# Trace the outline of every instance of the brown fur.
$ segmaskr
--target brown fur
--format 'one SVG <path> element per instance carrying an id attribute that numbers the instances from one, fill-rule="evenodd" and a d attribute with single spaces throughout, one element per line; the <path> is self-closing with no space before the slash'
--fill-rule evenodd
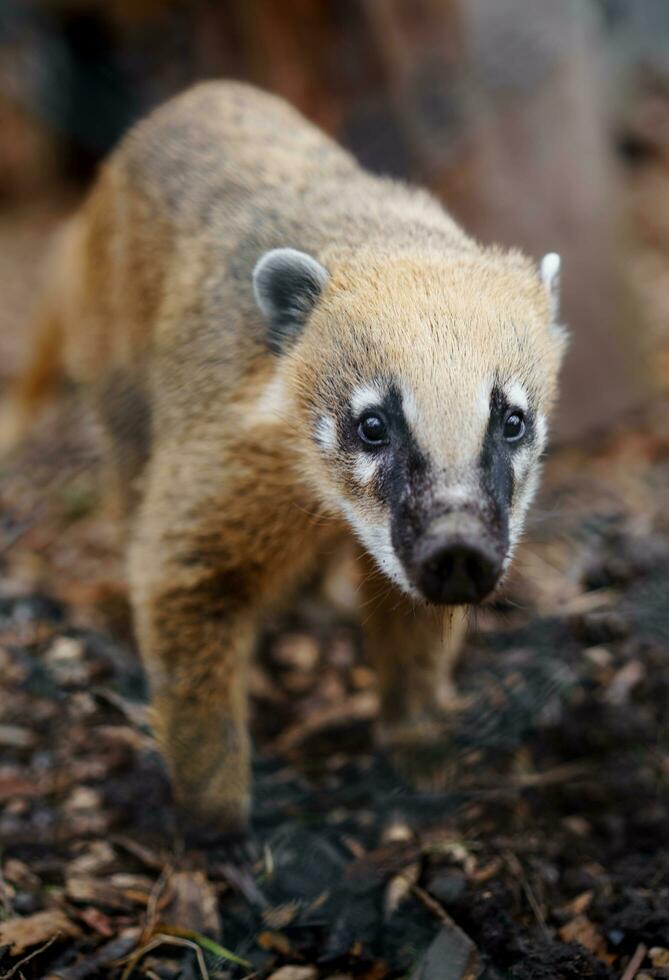
<path id="1" fill-rule="evenodd" d="M 278 99 L 235 83 L 209 83 L 195 88 L 161 108 L 133 130 L 106 164 L 89 199 L 65 231 L 52 276 L 34 362 L 17 389 L 4 437 L 17 433 L 60 359 L 68 374 L 88 386 L 105 431 L 117 489 L 133 519 L 128 570 L 139 641 L 151 682 L 158 734 L 170 767 L 177 802 L 195 821 L 225 831 L 245 827 L 249 802 L 249 751 L 246 700 L 246 667 L 262 615 L 297 586 L 334 542 L 351 533 L 337 500 L 357 495 L 360 514 L 376 521 L 376 507 L 337 462 L 316 451 L 312 437 L 314 419 L 324 403 L 348 397 L 352 385 L 395 365 L 411 384 L 422 385 L 421 409 L 436 450 L 454 469 L 462 465 L 465 444 L 480 437 L 479 424 L 461 409 L 477 396 L 477 384 L 492 362 L 506 362 L 510 377 L 520 376 L 543 412 L 550 411 L 560 353 L 548 330 L 549 302 L 532 265 L 520 255 L 481 249 L 464 234 L 428 195 L 363 173 L 353 159 Z M 463 614 L 420 607 L 370 570 L 368 629 L 383 700 L 382 728 L 386 741 L 439 717 L 447 665 Z M 299 343 L 280 357 L 270 353 L 251 288 L 252 269 L 263 252 L 286 245 L 312 254 L 331 273 L 327 287 Z M 467 320 L 472 330 L 471 348 L 458 376 L 459 403 L 445 399 L 433 342 L 442 329 L 435 310 L 445 323 Z M 524 354 L 509 326 L 522 323 Z"/>

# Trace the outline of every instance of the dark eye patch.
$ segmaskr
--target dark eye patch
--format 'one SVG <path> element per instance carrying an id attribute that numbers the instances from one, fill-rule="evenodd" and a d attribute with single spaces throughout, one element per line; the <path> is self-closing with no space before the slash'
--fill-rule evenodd
<path id="1" fill-rule="evenodd" d="M 386 502 L 403 492 L 415 476 L 426 469 L 426 463 L 419 449 L 404 415 L 401 393 L 397 385 L 390 381 L 382 382 L 377 386 L 385 393 L 376 405 L 370 405 L 360 413 L 349 412 L 346 418 L 340 419 L 339 434 L 341 449 L 353 458 L 361 452 L 381 454 L 376 478 L 373 485 L 374 491 L 379 499 Z M 374 422 L 374 432 L 363 432 L 361 437 L 361 428 L 372 416 L 382 419 L 384 430 L 382 434 Z M 383 441 L 364 438 L 365 435 L 378 437 L 382 435 Z"/>
<path id="2" fill-rule="evenodd" d="M 525 444 L 534 436 L 534 416 L 531 409 L 522 410 L 509 402 L 500 386 L 495 385 L 491 391 L 490 402 L 490 413 L 488 429 L 488 434 L 492 436 L 496 434 L 498 438 L 509 444 L 511 449 L 515 444 Z M 507 422 L 512 423 L 507 429 Z M 516 416 L 517 422 L 513 421 Z"/>

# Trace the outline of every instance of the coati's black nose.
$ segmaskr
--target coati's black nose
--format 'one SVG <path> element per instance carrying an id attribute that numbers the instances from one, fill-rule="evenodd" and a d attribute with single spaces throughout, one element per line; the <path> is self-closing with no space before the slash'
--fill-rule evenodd
<path id="1" fill-rule="evenodd" d="M 434 603 L 455 605 L 480 602 L 493 590 L 502 572 L 502 562 L 494 553 L 483 546 L 460 543 L 446 545 L 442 543 L 434 546 L 423 555 L 419 566 L 418 585 L 425 598 Z"/>

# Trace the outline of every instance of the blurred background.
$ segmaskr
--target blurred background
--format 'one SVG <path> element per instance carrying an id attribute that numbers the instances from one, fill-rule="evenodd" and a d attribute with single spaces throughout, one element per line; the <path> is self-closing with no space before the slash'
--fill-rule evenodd
<path id="1" fill-rule="evenodd" d="M 478 976 L 491 980 L 669 978 L 669 60 L 669 0 L 0 0 L 0 396 L 30 344 L 30 316 L 50 235 L 90 186 L 100 162 L 139 116 L 199 78 L 244 78 L 287 98 L 374 171 L 426 184 L 479 239 L 563 256 L 563 316 L 572 337 L 542 490 L 504 590 L 475 614 L 456 680 L 460 699 L 436 754 L 416 762 L 418 792 L 402 787 L 371 739 L 379 701 L 354 618 L 309 593 L 289 616 L 272 619 L 251 672 L 257 830 L 265 862 L 250 885 L 210 853 L 186 865 L 175 841 L 168 787 L 152 737 L 143 678 L 133 640 L 117 525 L 106 512 L 95 423 L 82 403 L 64 396 L 17 456 L 0 464 L 0 969 L 39 952 L 20 972 L 27 978 L 127 978 L 126 955 L 143 958 L 134 975 L 192 980 L 204 948 L 211 977 L 244 977 L 219 950 L 211 963 L 212 937 L 273 980 L 433 980 Z M 298 962 L 298 973 L 273 973 Z"/>
<path id="2" fill-rule="evenodd" d="M 12 339 L 3 341 L 8 364 L 23 331 L 24 294 L 35 287 L 15 266 L 29 256 L 32 269 L 49 222 L 92 180 L 97 165 L 139 115 L 196 80 L 214 77 L 242 78 L 280 94 L 344 143 L 371 170 L 428 184 L 470 231 L 484 240 L 520 246 L 538 256 L 555 249 L 564 255 L 564 318 L 574 333 L 557 426 L 558 437 L 569 439 L 610 426 L 655 387 L 669 384 L 669 6 L 662 0 L 216 0 L 0 0 L 0 284 L 6 316 L 12 317 Z"/>

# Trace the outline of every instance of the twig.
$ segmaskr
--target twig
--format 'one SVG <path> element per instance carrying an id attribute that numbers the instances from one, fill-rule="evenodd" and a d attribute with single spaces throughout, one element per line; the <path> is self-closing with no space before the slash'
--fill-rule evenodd
<path id="1" fill-rule="evenodd" d="M 140 861 L 148 868 L 155 871 L 162 872 L 165 870 L 166 862 L 163 856 L 159 854 L 154 854 L 149 848 L 145 847 L 131 838 L 121 834 L 117 834 L 111 838 L 112 842 L 122 848 Z"/>
<path id="2" fill-rule="evenodd" d="M 17 963 L 7 972 L 2 974 L 0 980 L 9 980 L 16 975 L 17 971 L 21 968 L 28 962 L 42 953 L 52 945 L 60 935 L 60 933 L 56 933 L 40 947 L 22 959 Z"/>
<path id="3" fill-rule="evenodd" d="M 646 956 L 647 952 L 647 946 L 643 943 L 639 943 L 624 973 L 621 978 L 621 980 L 634 980 L 638 970 Z"/>
<path id="4" fill-rule="evenodd" d="M 419 885 L 413 885 L 410 890 L 413 895 L 444 925 L 451 927 L 456 925 L 451 917 L 437 900 Z"/>
<path id="5" fill-rule="evenodd" d="M 194 942 L 211 954 L 220 959 L 248 969 L 253 966 L 250 962 L 241 958 L 234 953 L 208 937 L 195 932 L 176 926 L 161 924 L 162 935 L 180 938 L 190 942 Z"/>
<path id="6" fill-rule="evenodd" d="M 506 851 L 505 858 L 508 866 L 511 872 L 519 881 L 534 915 L 545 936 L 548 937 L 548 932 L 545 921 L 545 916 L 538 902 L 525 873 L 522 865 L 517 856 L 512 851 Z"/>
<path id="7" fill-rule="evenodd" d="M 145 924 L 142 934 L 143 937 L 148 937 L 155 931 L 158 909 L 158 904 L 162 893 L 173 869 L 170 865 L 165 865 L 152 888 L 148 898 L 146 911 Z"/>
<path id="8" fill-rule="evenodd" d="M 203 953 L 197 943 L 191 940 L 162 934 L 158 934 L 144 946 L 132 954 L 122 975 L 120 980 L 128 980 L 140 960 L 150 952 L 162 945 L 171 945 L 194 950 L 202 980 L 210 980 Z M 119 964 L 125 962 L 125 960 L 121 960 Z"/>

